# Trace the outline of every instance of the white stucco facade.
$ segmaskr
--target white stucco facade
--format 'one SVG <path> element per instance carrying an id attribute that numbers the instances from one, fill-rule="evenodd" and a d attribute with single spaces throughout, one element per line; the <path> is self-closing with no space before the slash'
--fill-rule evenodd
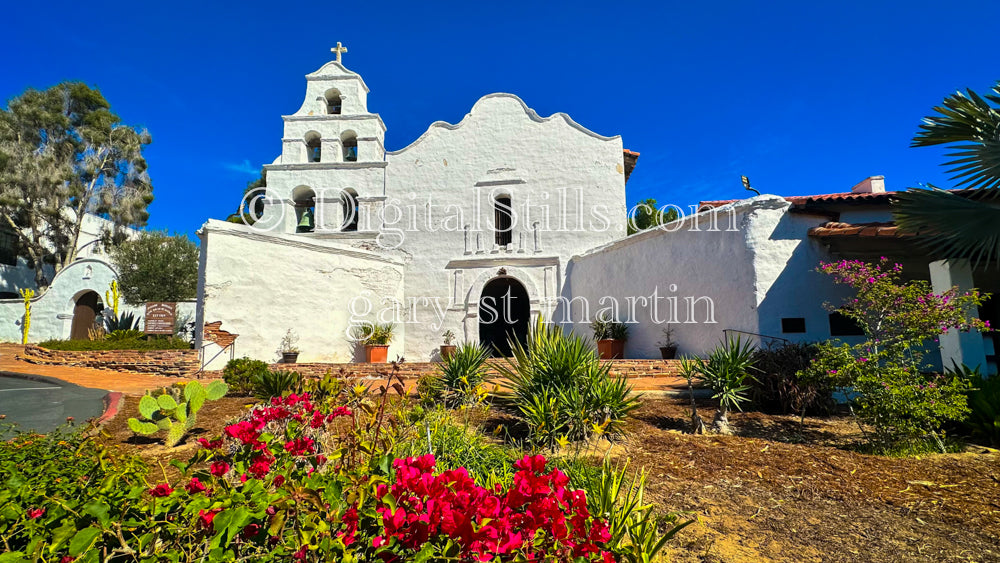
<path id="1" fill-rule="evenodd" d="M 300 361 L 350 361 L 355 347 L 343 336 L 350 298 L 358 307 L 373 305 L 367 320 L 395 320 L 398 332 L 390 353 L 418 361 L 437 358 L 442 332 L 452 330 L 461 340 L 478 341 L 480 301 L 484 286 L 494 279 L 513 279 L 527 291 L 532 316 L 548 316 L 564 284 L 568 257 L 625 236 L 625 166 L 621 137 L 592 133 L 563 113 L 542 118 L 513 94 L 492 94 L 481 98 L 459 124 L 438 123 L 404 149 L 387 153 L 384 148 L 385 124 L 367 108 L 368 89 L 361 77 L 334 61 L 306 77 L 306 95 L 300 110 L 285 118 L 281 155 L 269 166 L 263 218 L 252 227 L 234 227 L 210 221 L 202 230 L 203 323 L 223 320 L 222 329 L 240 334 L 236 354 L 274 360 L 276 347 L 288 328 L 300 334 Z M 508 244 L 495 233 L 498 197 L 512 209 Z M 266 307 L 246 308 L 245 297 L 262 292 L 281 294 Z M 313 232 L 297 232 L 306 208 L 315 216 Z M 366 297 L 357 292 L 386 279 L 391 271 L 391 284 Z M 289 313 L 289 301 L 311 303 L 300 313 Z M 396 315 L 386 312 L 386 298 L 400 302 Z M 357 198 L 357 225 L 350 225 L 352 198 Z M 340 104 L 339 113 L 331 112 L 331 91 Z M 357 142 L 356 161 L 343 147 Z M 221 356 L 210 368 L 220 366 L 227 359 Z"/>
<path id="2" fill-rule="evenodd" d="M 299 334 L 300 361 L 358 361 L 358 349 L 347 336 L 351 324 L 363 321 L 395 322 L 397 331 L 389 354 L 413 361 L 435 360 L 447 329 L 469 343 L 497 338 L 484 328 L 497 287 L 522 291 L 527 302 L 518 314 L 549 319 L 591 337 L 590 321 L 605 308 L 630 325 L 626 358 L 657 358 L 663 328 L 669 324 L 681 354 L 701 354 L 715 347 L 729 330 L 760 343 L 774 338 L 792 341 L 859 340 L 835 324 L 825 304 L 840 304 L 849 291 L 816 270 L 820 263 L 847 256 L 869 258 L 864 246 L 844 249 L 810 232 L 827 222 L 864 223 L 892 221 L 882 176 L 872 176 L 842 194 L 785 198 L 768 194 L 733 202 L 711 202 L 715 208 L 626 238 L 625 182 L 638 154 L 625 151 L 620 137 L 591 132 L 562 113 L 542 118 L 514 94 L 497 93 L 481 97 L 458 124 L 434 122 L 424 134 L 400 151 L 385 151 L 385 123 L 367 107 L 369 89 L 360 76 L 333 61 L 306 77 L 306 97 L 297 112 L 286 117 L 280 155 L 267 166 L 261 218 L 251 226 L 208 221 L 202 229 L 198 327 L 222 320 L 222 329 L 239 335 L 232 355 L 275 360 L 282 335 L 290 328 Z M 927 256 L 910 255 L 907 270 L 913 278 L 929 279 Z M 205 342 L 208 369 L 220 369 L 229 357 Z M 985 354 L 969 344 L 974 337 L 964 337 L 965 356 Z M 936 280 L 952 279 L 938 271 Z"/>

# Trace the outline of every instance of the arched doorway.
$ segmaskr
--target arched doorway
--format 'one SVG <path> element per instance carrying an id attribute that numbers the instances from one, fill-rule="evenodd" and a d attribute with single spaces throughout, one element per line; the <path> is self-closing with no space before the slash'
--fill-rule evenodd
<path id="1" fill-rule="evenodd" d="M 87 291 L 81 295 L 76 299 L 72 321 L 70 338 L 76 340 L 85 340 L 89 338 L 89 330 L 95 326 L 96 316 L 100 313 L 103 308 L 101 304 L 99 295 L 93 291 Z"/>
<path id="2" fill-rule="evenodd" d="M 512 355 L 511 338 L 524 345 L 527 343 L 530 315 L 530 306 L 528 293 L 523 285 L 515 279 L 507 277 L 494 278 L 484 286 L 479 302 L 479 339 L 481 344 L 489 350 L 494 357 L 508 357 Z"/>

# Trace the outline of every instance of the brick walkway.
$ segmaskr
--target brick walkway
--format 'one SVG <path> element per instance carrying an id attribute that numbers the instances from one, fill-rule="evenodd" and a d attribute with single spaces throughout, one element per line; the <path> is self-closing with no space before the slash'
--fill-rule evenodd
<path id="1" fill-rule="evenodd" d="M 0 344 L 0 371 L 4 371 L 52 377 L 85 387 L 117 391 L 130 395 L 142 395 L 146 390 L 170 385 L 189 380 L 185 378 L 156 376 L 148 374 L 114 371 L 68 366 L 32 364 L 15 358 L 23 353 L 23 346 L 11 344 Z M 667 395 L 686 395 L 686 381 L 680 377 L 659 375 L 655 377 L 629 377 L 629 382 L 635 391 L 645 393 L 652 396 Z M 416 378 L 407 380 L 407 391 L 412 392 L 416 383 Z M 302 372 L 314 371 L 320 366 L 306 364 L 298 367 L 310 367 Z M 203 374 L 210 378 L 220 376 L 220 372 L 208 372 Z M 274 366 L 295 371 L 296 366 L 287 365 Z M 322 373 L 337 364 L 322 365 Z M 345 368 L 359 368 L 359 364 L 344 364 Z M 372 384 L 377 388 L 377 380 L 365 381 Z"/>
<path id="2" fill-rule="evenodd" d="M 23 346 L 11 344 L 0 344 L 0 372 L 4 371 L 17 373 L 52 377 L 84 387 L 116 391 L 131 395 L 141 395 L 148 389 L 166 386 L 187 381 L 187 379 L 172 377 L 164 377 L 138 373 L 111 371 L 79 367 L 33 364 L 15 358 L 23 353 Z"/>

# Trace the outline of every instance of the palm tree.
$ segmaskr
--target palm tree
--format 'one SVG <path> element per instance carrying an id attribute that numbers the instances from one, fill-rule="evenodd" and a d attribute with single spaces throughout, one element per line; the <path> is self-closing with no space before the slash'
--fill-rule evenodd
<path id="1" fill-rule="evenodd" d="M 895 197 L 893 203 L 893 217 L 902 230 L 923 234 L 925 242 L 934 253 L 951 258 L 969 258 L 975 266 L 982 262 L 994 261 L 1000 264 L 1000 193 L 1000 107 L 1000 82 L 990 92 L 983 97 L 968 89 L 966 93 L 958 92 L 944 99 L 943 106 L 935 107 L 936 114 L 925 118 L 910 146 L 950 145 L 949 161 L 944 163 L 958 186 L 978 190 L 960 195 L 931 186 L 927 189 L 911 189 Z"/>

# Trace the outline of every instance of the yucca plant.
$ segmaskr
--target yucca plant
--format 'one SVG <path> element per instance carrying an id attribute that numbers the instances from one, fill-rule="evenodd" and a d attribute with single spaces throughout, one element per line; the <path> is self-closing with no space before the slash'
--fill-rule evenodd
<path id="1" fill-rule="evenodd" d="M 548 325 L 540 318 L 529 334 L 527 344 L 523 346 L 515 340 L 511 341 L 514 363 L 498 363 L 494 366 L 507 381 L 505 394 L 512 402 L 529 429 L 529 439 L 537 445 L 552 448 L 565 440 L 586 440 L 594 435 L 617 431 L 626 415 L 638 406 L 638 399 L 631 394 L 631 387 L 623 377 L 614 377 L 609 374 L 610 364 L 601 362 L 589 341 L 575 334 L 566 334 L 558 327 Z"/>
<path id="2" fill-rule="evenodd" d="M 750 341 L 744 341 L 739 336 L 726 340 L 721 346 L 717 346 L 709 355 L 707 359 L 696 359 L 694 367 L 697 379 L 716 393 L 712 397 L 720 402 L 714 417 L 712 425 L 713 430 L 722 434 L 732 434 L 728 419 L 729 412 L 733 409 L 741 410 L 741 405 L 749 400 L 748 393 L 750 386 L 747 382 L 754 379 L 750 372 L 753 367 L 755 347 Z"/>
<path id="3" fill-rule="evenodd" d="M 490 356 L 489 351 L 479 343 L 463 343 L 456 348 L 455 352 L 438 365 L 435 373 L 430 380 L 430 388 L 432 396 L 450 408 L 476 403 L 481 395 L 480 391 L 483 384 L 489 379 L 487 361 Z"/>
<path id="4" fill-rule="evenodd" d="M 273 397 L 280 397 L 295 392 L 299 391 L 302 385 L 302 377 L 298 372 L 282 370 L 268 370 L 255 375 L 253 379 L 253 393 L 255 397 L 262 399 L 269 399 Z"/>

